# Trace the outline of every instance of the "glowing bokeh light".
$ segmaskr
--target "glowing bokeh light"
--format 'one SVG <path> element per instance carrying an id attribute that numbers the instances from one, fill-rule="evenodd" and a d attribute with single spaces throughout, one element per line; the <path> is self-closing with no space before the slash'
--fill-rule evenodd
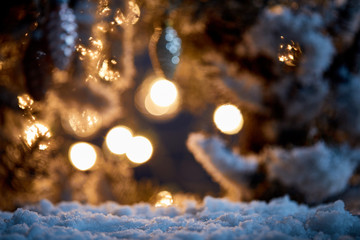
<path id="1" fill-rule="evenodd" d="M 162 107 L 155 104 L 154 103 L 148 94 L 145 98 L 144 104 L 145 108 L 148 112 L 154 116 L 161 116 L 166 114 L 169 113 L 170 107 Z"/>
<path id="2" fill-rule="evenodd" d="M 178 95 L 178 91 L 177 88 L 174 83 L 164 79 L 161 79 L 153 83 L 150 89 L 150 97 L 153 102 L 157 105 L 161 107 L 168 107 L 173 104 L 174 104 L 177 99 Z"/>
<path id="3" fill-rule="evenodd" d="M 167 207 L 172 205 L 173 203 L 173 198 L 170 192 L 166 191 L 162 191 L 157 194 L 157 200 L 155 204 L 155 207 Z"/>
<path id="4" fill-rule="evenodd" d="M 129 147 L 126 152 L 126 155 L 130 161 L 137 164 L 141 164 L 144 163 L 150 159 L 152 155 L 153 151 L 153 147 L 150 141 L 146 138 L 142 136 L 135 136 L 137 137 L 133 137 L 130 143 Z"/>
<path id="5" fill-rule="evenodd" d="M 153 120 L 160 121 L 165 121 L 169 120 L 173 118 L 180 112 L 181 108 L 181 92 L 176 83 L 168 81 L 163 78 L 152 76 L 147 77 L 136 91 L 135 100 L 136 105 L 137 109 L 143 113 L 147 117 Z"/>
<path id="6" fill-rule="evenodd" d="M 50 138 L 51 136 L 51 134 L 48 128 L 44 125 L 40 123 L 34 123 L 34 124 L 30 126 L 25 129 L 25 141 L 29 147 L 32 147 L 35 142 L 38 141 L 39 138 L 43 137 Z M 48 146 L 45 144 L 39 144 L 39 148 L 40 150 L 44 150 L 47 149 Z"/>
<path id="7" fill-rule="evenodd" d="M 113 128 L 107 133 L 106 138 L 106 144 L 108 148 L 112 153 L 120 155 L 126 153 L 126 151 L 130 148 L 130 144 L 132 140 L 132 133 L 130 129 L 124 126 L 118 126 Z"/>
<path id="8" fill-rule="evenodd" d="M 217 128 L 222 132 L 230 135 L 238 133 L 241 129 L 243 125 L 243 119 L 242 115 L 240 111 L 236 106 L 230 104 L 226 104 L 218 107 L 215 111 L 213 117 L 214 122 Z"/>
<path id="9" fill-rule="evenodd" d="M 93 167 L 95 163 L 97 158 L 97 154 L 95 148 L 91 145 L 85 142 L 79 142 L 72 145 L 71 146 L 69 150 L 69 159 L 73 166 L 79 170 L 84 171 L 88 170 Z"/>

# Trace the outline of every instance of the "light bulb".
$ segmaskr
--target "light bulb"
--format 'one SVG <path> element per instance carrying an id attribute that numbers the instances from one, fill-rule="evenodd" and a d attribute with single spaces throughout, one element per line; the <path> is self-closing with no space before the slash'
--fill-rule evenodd
<path id="1" fill-rule="evenodd" d="M 69 158 L 73 166 L 79 170 L 84 171 L 88 170 L 93 167 L 96 161 L 97 157 L 96 151 L 94 147 L 92 145 L 85 142 L 79 142 L 72 145 L 71 146 L 69 150 Z"/>
<path id="2" fill-rule="evenodd" d="M 157 194 L 157 200 L 155 204 L 155 207 L 167 207 L 173 204 L 173 198 L 170 192 L 166 191 L 162 191 Z"/>
<path id="3" fill-rule="evenodd" d="M 165 78 L 157 78 L 153 76 L 149 76 L 148 78 L 144 80 L 137 90 L 135 99 L 136 107 L 146 116 L 151 119 L 158 121 L 166 121 L 172 119 L 180 112 L 181 108 L 181 95 L 178 86 L 174 83 L 164 79 Z"/>
<path id="4" fill-rule="evenodd" d="M 129 149 L 127 149 L 126 154 L 126 155 L 131 162 L 139 164 L 144 163 L 150 159 L 152 155 L 153 151 L 153 148 L 151 142 L 146 138 L 142 136 L 135 136 L 130 142 Z"/>
<path id="5" fill-rule="evenodd" d="M 178 95 L 178 91 L 174 83 L 171 82 L 165 79 L 161 79 L 153 83 L 150 89 L 150 97 L 153 102 L 157 105 L 161 107 L 168 107 L 173 104 L 174 104 L 177 99 Z"/>
<path id="6" fill-rule="evenodd" d="M 230 104 L 226 104 L 220 106 L 215 110 L 213 118 L 215 124 L 218 129 L 222 132 L 230 135 L 238 133 L 241 129 L 243 125 L 243 119 L 242 115 L 240 111 L 236 106 Z"/>
<path id="7" fill-rule="evenodd" d="M 107 133 L 106 138 L 106 144 L 108 148 L 112 153 L 120 155 L 120 154 L 124 154 L 130 147 L 129 145 L 130 145 L 132 138 L 132 134 L 130 129 L 124 126 L 118 126 L 113 128 Z"/>

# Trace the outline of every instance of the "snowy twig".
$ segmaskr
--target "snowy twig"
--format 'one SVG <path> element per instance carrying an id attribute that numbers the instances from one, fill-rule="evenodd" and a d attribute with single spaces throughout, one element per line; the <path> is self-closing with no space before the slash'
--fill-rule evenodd
<path id="1" fill-rule="evenodd" d="M 212 137 L 208 138 L 200 133 L 191 133 L 187 142 L 187 147 L 194 155 L 197 161 L 201 163 L 203 166 L 216 181 L 227 190 L 230 197 L 238 199 L 242 197 L 241 187 L 246 187 L 250 180 L 250 176 L 256 172 L 258 165 L 255 157 L 243 157 L 233 153 L 226 148 L 224 142 L 220 139 L 216 137 Z"/>

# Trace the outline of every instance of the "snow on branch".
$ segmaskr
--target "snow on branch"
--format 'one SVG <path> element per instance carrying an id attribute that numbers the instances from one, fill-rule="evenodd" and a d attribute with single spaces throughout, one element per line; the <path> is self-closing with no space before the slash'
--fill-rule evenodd
<path id="1" fill-rule="evenodd" d="M 300 147 L 289 150 L 278 148 L 268 149 L 265 155 L 267 160 L 266 162 L 269 178 L 278 180 L 286 186 L 295 187 L 299 192 L 303 193 L 307 202 L 320 202 L 331 196 L 338 194 L 344 191 L 351 176 L 359 163 L 360 157 L 360 152 L 355 150 L 351 151 L 348 147 L 332 148 L 321 141 L 316 144 L 308 147 Z"/>
<path id="2" fill-rule="evenodd" d="M 312 146 L 300 147 L 295 147 L 290 150 L 277 147 L 267 148 L 256 157 L 252 156 L 243 157 L 226 148 L 225 144 L 219 137 L 207 137 L 200 133 L 191 133 L 188 139 L 187 145 L 190 151 L 194 154 L 195 158 L 222 187 L 227 190 L 229 197 L 237 199 L 251 199 L 257 194 L 266 194 L 266 188 L 278 187 L 278 194 L 284 194 L 285 189 L 292 189 L 294 194 L 298 194 L 303 196 L 305 201 L 309 203 L 320 203 L 345 191 L 351 178 L 360 162 L 360 151 L 357 149 L 352 149 L 346 145 L 336 146 L 329 146 L 322 142 L 319 142 Z M 268 186 L 263 189 L 252 185 L 252 181 L 260 172 L 264 175 L 263 183 L 259 186 Z M 254 186 L 253 190 L 250 186 Z"/>
<path id="3" fill-rule="evenodd" d="M 273 66 L 273 72 L 277 67 L 279 71 L 279 77 L 285 77 L 289 74 L 283 70 L 284 59 L 280 59 L 279 52 L 283 47 L 295 44 L 298 51 L 298 57 L 292 54 L 293 61 L 293 65 L 295 72 L 291 72 L 290 77 L 295 77 L 301 82 L 305 84 L 310 84 L 316 79 L 321 79 L 323 73 L 331 63 L 335 50 L 331 38 L 323 33 L 325 27 L 323 19 L 320 14 L 314 13 L 294 12 L 284 6 L 280 13 L 269 10 L 263 12 L 258 22 L 249 31 L 244 34 L 244 42 L 238 46 L 238 53 L 246 57 L 257 57 L 263 55 L 268 57 L 274 60 L 279 58 L 278 64 Z"/>
<path id="4" fill-rule="evenodd" d="M 242 196 L 241 187 L 245 187 L 249 181 L 249 177 L 257 171 L 258 164 L 255 157 L 243 157 L 234 153 L 227 149 L 224 142 L 219 137 L 207 137 L 200 133 L 191 133 L 187 141 L 187 147 L 194 155 L 196 160 L 205 168 L 214 179 L 216 181 L 227 190 L 230 196 L 238 199 Z"/>

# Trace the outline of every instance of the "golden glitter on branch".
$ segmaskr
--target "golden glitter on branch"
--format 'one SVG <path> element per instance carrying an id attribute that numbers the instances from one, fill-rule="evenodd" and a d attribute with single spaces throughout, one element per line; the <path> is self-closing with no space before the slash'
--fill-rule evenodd
<path id="1" fill-rule="evenodd" d="M 278 57 L 279 61 L 284 63 L 288 66 L 290 66 L 292 67 L 297 65 L 299 61 L 299 59 L 302 53 L 301 49 L 298 43 L 296 43 L 292 40 L 291 39 L 288 43 L 284 37 L 285 36 L 281 36 L 282 43 L 280 44 L 279 49 Z"/>

